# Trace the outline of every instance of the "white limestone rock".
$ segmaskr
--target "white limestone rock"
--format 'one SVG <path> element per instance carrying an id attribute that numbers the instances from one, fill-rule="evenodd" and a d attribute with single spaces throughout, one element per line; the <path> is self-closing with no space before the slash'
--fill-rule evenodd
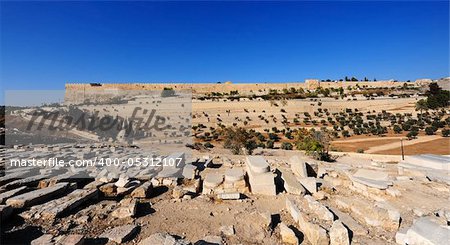
<path id="1" fill-rule="evenodd" d="M 330 245 L 349 245 L 350 243 L 349 233 L 347 229 L 340 220 L 337 220 L 333 222 L 333 223 L 329 233 L 330 239 Z"/>

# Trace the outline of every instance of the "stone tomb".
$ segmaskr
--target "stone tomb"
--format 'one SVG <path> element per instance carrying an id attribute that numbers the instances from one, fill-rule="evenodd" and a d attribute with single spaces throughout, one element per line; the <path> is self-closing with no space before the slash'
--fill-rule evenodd
<path id="1" fill-rule="evenodd" d="M 276 195 L 276 188 L 274 178 L 274 174 L 270 170 L 270 168 L 266 160 L 261 156 L 246 156 L 246 166 L 251 192 L 256 194 L 271 195 Z"/>

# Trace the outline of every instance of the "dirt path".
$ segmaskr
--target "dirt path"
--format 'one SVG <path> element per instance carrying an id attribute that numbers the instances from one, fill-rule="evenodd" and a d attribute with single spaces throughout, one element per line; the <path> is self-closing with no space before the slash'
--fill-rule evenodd
<path id="1" fill-rule="evenodd" d="M 376 137 L 364 138 L 351 139 L 341 140 L 334 140 L 333 143 L 355 143 L 369 141 L 385 140 L 396 139 L 400 140 L 400 139 L 404 137 L 400 136 L 394 136 L 392 137 Z"/>
<path id="2" fill-rule="evenodd" d="M 404 140 L 403 143 L 404 146 L 412 145 L 431 141 L 436 140 L 443 137 L 436 135 L 433 135 L 429 136 L 421 136 L 417 139 L 411 140 Z M 369 153 L 374 153 L 376 152 L 388 150 L 401 147 L 400 146 L 400 142 L 392 142 L 394 143 L 383 144 L 385 145 L 375 146 L 370 148 L 366 151 L 364 152 Z M 392 137 L 390 138 L 394 138 L 396 137 Z"/>

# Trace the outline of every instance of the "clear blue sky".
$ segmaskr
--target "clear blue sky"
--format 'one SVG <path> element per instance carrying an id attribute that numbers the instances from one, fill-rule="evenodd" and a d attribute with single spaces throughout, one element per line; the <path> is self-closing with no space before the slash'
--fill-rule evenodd
<path id="1" fill-rule="evenodd" d="M 449 1 L 437 2 L 379 2 L 274 2 L 7 2 L 1 1 L 1 81 L 3 90 L 18 89 L 64 89 L 65 82 L 213 82 L 230 80 L 234 82 L 275 82 L 302 81 L 306 78 L 334 79 L 350 76 L 386 79 L 412 80 L 425 77 L 436 78 L 449 76 Z"/>

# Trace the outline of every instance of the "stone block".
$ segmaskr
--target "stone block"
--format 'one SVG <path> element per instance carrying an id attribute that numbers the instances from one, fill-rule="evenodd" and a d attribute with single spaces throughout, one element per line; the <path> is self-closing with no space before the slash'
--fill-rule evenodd
<path id="1" fill-rule="evenodd" d="M 52 197 L 64 192 L 69 184 L 64 182 L 62 182 L 50 187 L 40 189 L 22 194 L 14 197 L 9 198 L 6 202 L 6 204 L 14 208 L 20 208 L 33 206 L 33 205 L 50 200 Z"/>
<path id="2" fill-rule="evenodd" d="M 279 224 L 280 230 L 280 234 L 283 244 L 290 244 L 295 245 L 299 244 L 299 241 L 295 234 L 293 230 L 289 228 L 286 224 L 282 223 Z"/>
<path id="3" fill-rule="evenodd" d="M 406 240 L 408 245 L 414 245 L 431 244 L 435 245 L 446 244 L 450 244 L 450 230 L 446 227 L 440 225 L 428 217 L 422 217 L 417 219 L 411 227 L 406 234 Z"/>
<path id="4" fill-rule="evenodd" d="M 212 173 L 208 173 L 205 178 L 203 182 L 204 187 L 210 188 L 214 188 L 222 184 L 223 180 L 223 176 L 222 174 Z"/>
<path id="5" fill-rule="evenodd" d="M 301 184 L 308 192 L 312 194 L 316 192 L 317 192 L 317 182 L 316 178 L 312 177 L 308 177 L 306 178 L 299 178 L 299 180 Z"/>
<path id="6" fill-rule="evenodd" d="M 235 168 L 231 169 L 228 169 L 225 173 L 225 182 L 230 182 L 230 183 L 239 181 L 244 179 L 244 172 L 242 168 Z"/>
<path id="7" fill-rule="evenodd" d="M 181 239 L 177 239 L 169 234 L 167 233 L 155 233 L 144 239 L 139 242 L 138 245 L 186 245 L 191 244 Z"/>
<path id="8" fill-rule="evenodd" d="M 220 199 L 225 200 L 237 200 L 241 198 L 241 194 L 239 193 L 220 193 L 216 196 Z"/>
<path id="9" fill-rule="evenodd" d="M 297 222 L 299 221 L 300 211 L 294 202 L 286 198 L 286 207 L 288 211 L 291 215 L 291 216 L 295 222 Z"/>
<path id="10" fill-rule="evenodd" d="M 186 164 L 183 168 L 182 175 L 183 178 L 190 179 L 194 179 L 196 174 L 196 167 L 194 165 L 190 164 Z"/>
<path id="11" fill-rule="evenodd" d="M 298 195 L 304 195 L 306 191 L 305 191 L 304 187 L 300 184 L 299 180 L 289 171 L 291 170 L 283 169 L 279 169 L 281 172 L 281 178 L 283 179 L 284 183 L 284 188 L 288 193 Z"/>
<path id="12" fill-rule="evenodd" d="M 132 194 L 131 192 L 131 197 L 136 198 L 147 198 L 151 195 L 152 189 L 153 187 L 151 182 L 149 181 L 147 181 L 140 186 L 133 190 Z"/>
<path id="13" fill-rule="evenodd" d="M 31 241 L 30 245 L 45 245 L 54 244 L 53 237 L 53 235 L 49 234 L 44 234 L 38 238 Z"/>
<path id="14" fill-rule="evenodd" d="M 221 226 L 219 230 L 223 235 L 228 236 L 233 236 L 235 233 L 234 226 L 232 225 L 228 225 L 230 226 Z"/>
<path id="15" fill-rule="evenodd" d="M 290 158 L 290 163 L 291 169 L 294 174 L 299 177 L 304 178 L 308 177 L 306 164 L 305 161 L 297 156 L 294 156 Z"/>
<path id="16" fill-rule="evenodd" d="M 312 213 L 316 214 L 320 220 L 332 221 L 334 220 L 334 216 L 332 212 L 330 212 L 326 206 L 315 200 L 312 196 L 308 195 L 305 195 L 304 197 L 307 202 L 308 206 Z"/>
<path id="17" fill-rule="evenodd" d="M 134 225 L 122 225 L 124 226 L 119 226 L 106 231 L 100 235 L 101 238 L 105 238 L 109 240 L 120 244 L 125 242 L 129 240 L 137 233 L 138 229 L 138 227 Z"/>
<path id="18" fill-rule="evenodd" d="M 301 230 L 305 235 L 306 238 L 311 244 L 316 245 L 329 245 L 330 241 L 329 236 L 326 230 L 322 227 L 317 224 L 316 224 L 309 222 L 304 214 L 300 213 L 299 215 L 299 219 L 298 223 Z"/>
<path id="19" fill-rule="evenodd" d="M 246 165 L 248 177 L 249 179 L 250 189 L 252 193 L 267 195 L 276 195 L 276 188 L 274 180 L 274 174 L 269 171 L 269 165 L 262 156 L 247 156 L 247 163 Z"/>
<path id="20" fill-rule="evenodd" d="M 266 160 L 261 156 L 247 156 L 246 161 L 247 161 L 247 165 L 253 173 L 264 173 L 269 171 L 269 166 Z"/>
<path id="21" fill-rule="evenodd" d="M 56 244 L 59 245 L 83 245 L 85 242 L 84 237 L 85 236 L 76 234 L 73 234 L 64 236 L 61 239 L 60 238 Z"/>
<path id="22" fill-rule="evenodd" d="M 386 189 L 393 184 L 392 181 L 390 181 L 387 173 L 380 171 L 371 170 L 367 169 L 358 169 L 355 174 L 351 175 L 351 179 L 355 184 L 355 182 L 371 187 L 384 190 L 385 189 Z"/>
<path id="23" fill-rule="evenodd" d="M 119 207 L 112 212 L 111 215 L 116 218 L 122 219 L 125 218 L 134 217 L 134 216 L 136 213 L 136 204 L 137 206 L 136 200 L 129 198 L 125 199 L 124 199 L 119 203 Z"/>
<path id="24" fill-rule="evenodd" d="M 337 220 L 333 222 L 333 223 L 329 233 L 330 239 L 330 245 L 350 245 L 350 240 L 349 233 L 347 229 L 340 220 Z"/>
<path id="25" fill-rule="evenodd" d="M 20 194 L 25 192 L 27 188 L 26 186 L 22 186 L 22 187 L 17 188 L 0 194 L 0 204 L 2 204 L 9 198 Z"/>

